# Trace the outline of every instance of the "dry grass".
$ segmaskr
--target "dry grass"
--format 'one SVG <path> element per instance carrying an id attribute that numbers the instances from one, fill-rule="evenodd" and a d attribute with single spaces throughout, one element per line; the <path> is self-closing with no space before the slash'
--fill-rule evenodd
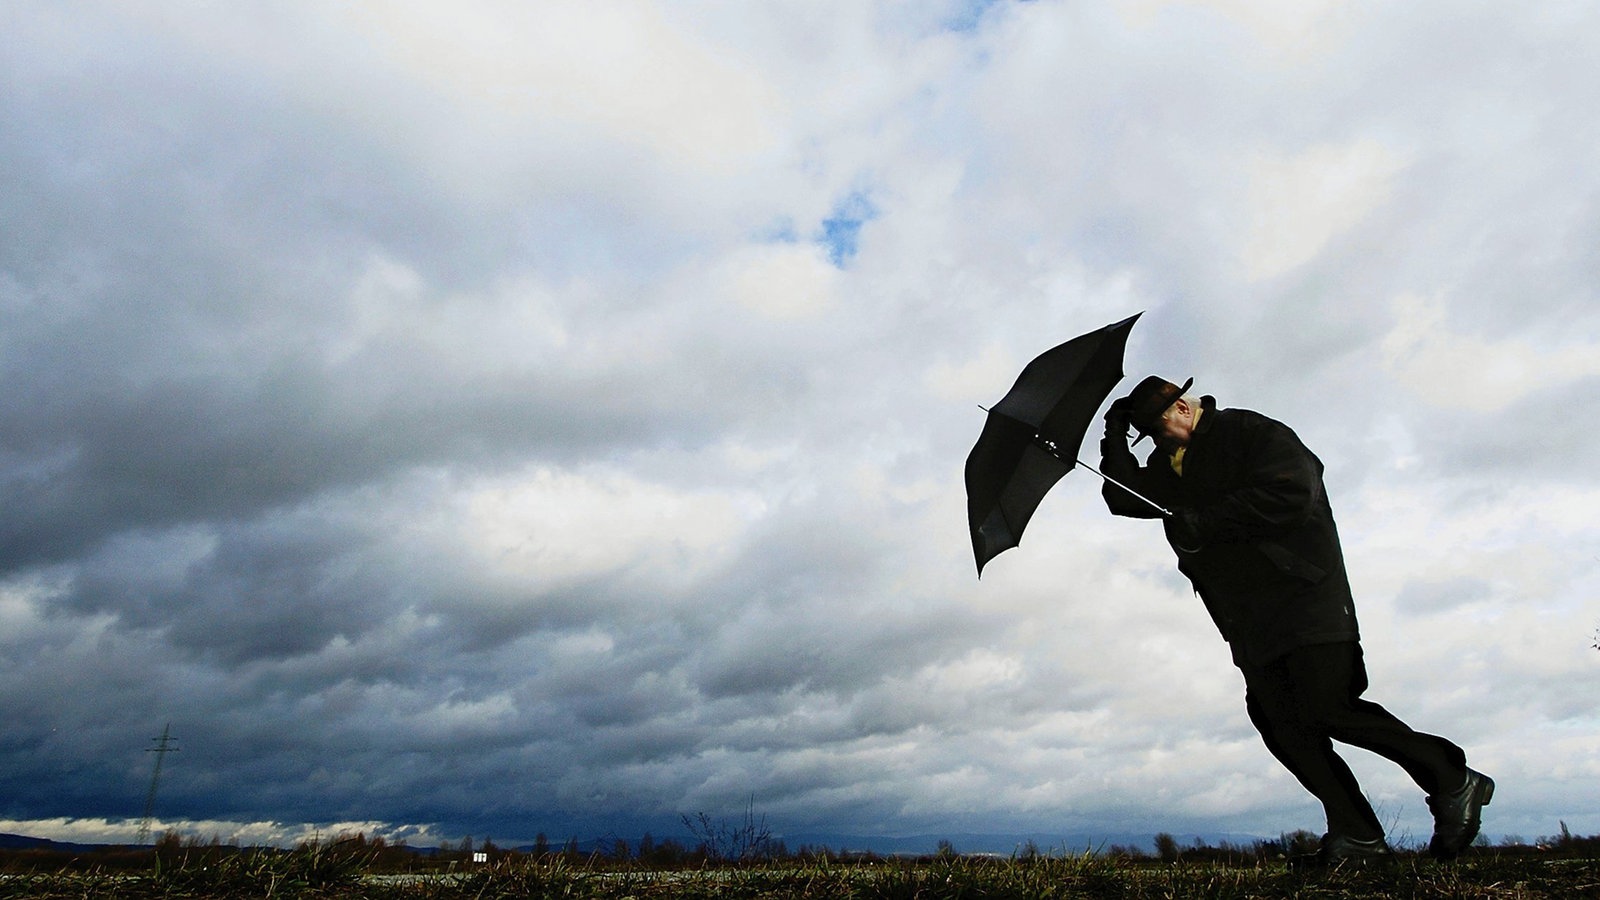
<path id="1" fill-rule="evenodd" d="M 377 900 L 509 900 L 513 898 L 593 898 L 597 900 L 668 898 L 803 898 L 810 900 L 934 900 L 978 898 L 1443 898 L 1466 900 L 1600 897 L 1600 861 L 1592 859 L 1549 859 L 1484 851 L 1447 866 L 1409 855 L 1385 870 L 1301 875 L 1277 863 L 1252 866 L 1141 863 L 1096 855 L 1010 859 L 956 856 L 939 859 L 883 861 L 869 864 L 822 861 L 658 872 L 613 864 L 575 865 L 559 857 L 510 857 L 488 867 L 463 874 L 384 876 L 369 875 L 370 858 L 335 845 L 303 847 L 291 853 L 261 851 L 179 859 L 152 873 L 20 873 L 0 879 L 0 898 L 96 898 L 186 900 L 193 898 L 371 898 Z"/>

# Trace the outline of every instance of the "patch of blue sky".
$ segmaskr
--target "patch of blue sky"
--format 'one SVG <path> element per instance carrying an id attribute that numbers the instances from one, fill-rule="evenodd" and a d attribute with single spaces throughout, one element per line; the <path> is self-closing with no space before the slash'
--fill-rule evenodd
<path id="1" fill-rule="evenodd" d="M 943 24 L 947 30 L 957 32 L 972 32 L 978 30 L 986 14 L 1002 0 L 958 0 L 953 5 L 952 11 L 945 18 Z"/>
<path id="2" fill-rule="evenodd" d="M 843 268 L 857 255 L 859 238 L 863 224 L 877 216 L 878 211 L 865 193 L 858 191 L 848 195 L 836 204 L 829 217 L 823 220 L 815 240 L 826 248 L 830 260 L 835 266 Z"/>

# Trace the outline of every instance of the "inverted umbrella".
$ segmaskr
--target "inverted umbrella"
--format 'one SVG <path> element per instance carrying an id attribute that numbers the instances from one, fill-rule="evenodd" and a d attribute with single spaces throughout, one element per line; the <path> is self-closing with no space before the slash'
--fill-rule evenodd
<path id="1" fill-rule="evenodd" d="M 1025 367 L 1010 391 L 988 411 L 986 423 L 966 462 L 965 473 L 973 547 L 980 577 L 985 564 L 1004 550 L 1017 546 L 1023 531 L 1043 497 L 1076 463 L 1119 485 L 1076 457 L 1083 440 L 1101 404 L 1124 375 L 1123 358 L 1127 336 L 1141 313 L 1074 338 L 1039 355 Z M 1163 514 L 1168 511 L 1140 496 Z"/>

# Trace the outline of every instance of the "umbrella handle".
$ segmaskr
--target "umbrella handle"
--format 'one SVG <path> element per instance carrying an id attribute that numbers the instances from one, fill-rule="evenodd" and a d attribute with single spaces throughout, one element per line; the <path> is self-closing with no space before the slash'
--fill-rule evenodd
<path id="1" fill-rule="evenodd" d="M 1164 516 L 1171 517 L 1173 513 L 1165 508 L 1119 481 L 1105 474 L 1081 459 L 1076 459 L 1077 463 L 1100 477 L 1104 480 L 1118 487 L 1147 504 Z"/>

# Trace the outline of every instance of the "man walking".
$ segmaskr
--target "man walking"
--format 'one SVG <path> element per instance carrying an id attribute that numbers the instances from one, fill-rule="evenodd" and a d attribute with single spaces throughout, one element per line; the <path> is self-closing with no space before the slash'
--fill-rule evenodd
<path id="1" fill-rule="evenodd" d="M 1190 580 L 1226 641 L 1245 680 L 1247 713 L 1270 751 L 1325 807 L 1328 829 L 1312 865 L 1367 864 L 1392 858 L 1380 823 L 1348 766 L 1332 747 L 1335 740 L 1372 751 L 1400 765 L 1427 795 L 1436 826 L 1428 849 L 1437 859 L 1455 858 L 1476 836 L 1495 783 L 1467 766 L 1463 750 L 1444 738 L 1417 732 L 1375 703 L 1360 698 L 1368 686 L 1354 606 L 1335 524 L 1322 479 L 1323 465 L 1286 425 L 1250 410 L 1217 408 L 1214 398 L 1189 395 L 1192 379 L 1179 386 L 1153 375 L 1111 406 L 1101 447 L 1103 473 L 1172 511 L 1163 523 L 1181 572 Z M 1109 481 L 1102 492 L 1110 512 L 1119 515 L 1152 519 L 1161 513 Z M 1157 444 L 1142 467 L 1128 445 L 1128 426 Z"/>

